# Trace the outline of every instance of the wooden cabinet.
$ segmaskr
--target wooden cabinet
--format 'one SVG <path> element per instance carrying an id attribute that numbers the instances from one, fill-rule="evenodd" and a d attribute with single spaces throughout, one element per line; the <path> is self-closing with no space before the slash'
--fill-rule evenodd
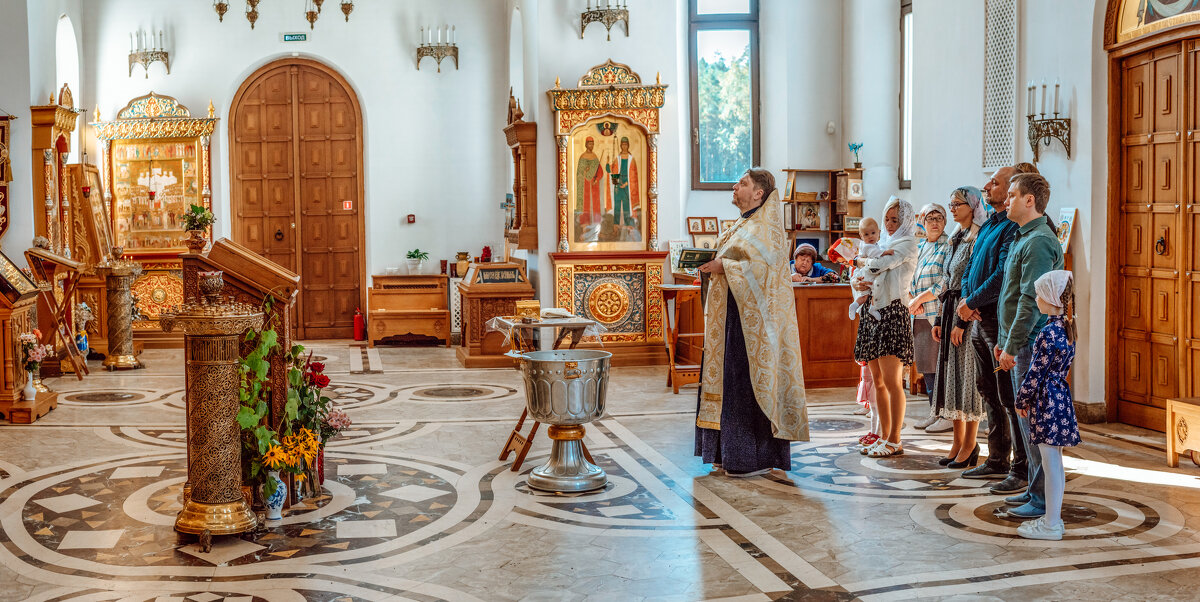
<path id="1" fill-rule="evenodd" d="M 472 263 L 463 280 L 458 285 L 462 300 L 462 340 L 457 352 L 458 361 L 466 368 L 513 367 L 513 359 L 504 355 L 509 349 L 504 334 L 495 331 L 487 332 L 485 324 L 494 317 L 515 315 L 516 301 L 535 298 L 534 289 L 529 283 L 523 266 L 511 263 Z"/>
<path id="2" fill-rule="evenodd" d="M 0 416 L 16 424 L 30 424 L 56 406 L 58 393 L 52 392 L 39 392 L 34 401 L 23 401 L 22 391 L 29 377 L 22 364 L 24 358 L 19 339 L 21 334 L 33 331 L 37 326 L 37 287 L 4 254 L 0 252 L 0 345 L 2 349 L 3 365 L 0 369 Z"/>
<path id="3" fill-rule="evenodd" d="M 449 348 L 451 326 L 449 304 L 448 276 L 444 274 L 436 275 L 417 275 L 372 275 L 372 286 L 368 291 L 368 342 L 373 347 L 378 342 L 390 338 L 395 342 L 409 342 L 432 338 L 443 342 Z"/>
<path id="4" fill-rule="evenodd" d="M 514 169 L 513 193 L 514 203 L 511 215 L 506 217 L 505 238 L 518 249 L 537 250 L 537 123 L 523 121 L 523 115 L 518 102 L 510 94 L 508 120 L 504 131 L 506 142 L 511 150 Z"/>

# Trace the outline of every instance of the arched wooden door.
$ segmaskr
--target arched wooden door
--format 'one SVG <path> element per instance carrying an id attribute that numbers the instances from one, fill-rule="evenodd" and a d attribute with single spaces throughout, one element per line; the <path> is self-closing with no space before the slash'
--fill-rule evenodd
<path id="1" fill-rule="evenodd" d="M 356 96 L 344 78 L 322 63 L 305 59 L 285 59 L 263 66 L 243 83 L 233 101 L 230 121 L 233 240 L 300 274 L 301 289 L 297 303 L 298 338 L 305 339 L 352 337 L 354 309 L 363 305 L 365 263 L 364 242 L 361 112 Z"/>

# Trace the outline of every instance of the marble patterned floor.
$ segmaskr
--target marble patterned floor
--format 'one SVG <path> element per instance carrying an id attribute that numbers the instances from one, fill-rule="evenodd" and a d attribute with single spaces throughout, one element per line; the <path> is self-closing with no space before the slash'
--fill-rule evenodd
<path id="1" fill-rule="evenodd" d="M 218 537 L 207 554 L 171 529 L 185 475 L 181 351 L 147 351 L 145 371 L 107 374 L 97 367 L 85 380 L 54 379 L 47 383 L 60 392 L 60 406 L 33 426 L 0 426 L 0 600 L 607 600 L 1194 599 L 1200 582 L 1200 469 L 1188 463 L 1166 469 L 1160 434 L 1123 427 L 1087 426 L 1084 445 L 1068 454 L 1067 533 L 1062 542 L 1032 542 L 1015 537 L 1016 521 L 995 516 L 1002 499 L 935 463 L 950 443 L 948 436 L 907 431 L 904 457 L 866 459 L 849 446 L 867 427 L 852 405 L 852 389 L 810 390 L 811 442 L 792 444 L 793 471 L 746 479 L 727 478 L 692 457 L 694 387 L 672 396 L 662 368 L 613 368 L 605 417 L 588 427 L 586 445 L 611 478 L 603 491 L 580 495 L 546 495 L 526 486 L 526 474 L 548 456 L 549 442 L 540 436 L 520 474 L 495 458 L 525 401 L 515 370 L 460 370 L 450 349 L 361 349 L 338 341 L 309 345 L 327 364 L 333 392 L 355 423 L 327 448 L 324 493 L 289 510 L 282 521 L 253 537 Z"/>

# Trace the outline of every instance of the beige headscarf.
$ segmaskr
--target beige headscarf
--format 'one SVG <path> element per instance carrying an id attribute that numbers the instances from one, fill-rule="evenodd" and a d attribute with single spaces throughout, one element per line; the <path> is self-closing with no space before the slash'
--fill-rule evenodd
<path id="1" fill-rule="evenodd" d="M 702 394 L 696 423 L 700 428 L 719 429 L 723 396 L 727 293 L 732 290 L 742 322 L 752 385 L 758 405 L 771 422 L 774 438 L 807 442 L 809 433 L 794 296 L 789 281 L 787 256 L 790 247 L 783 227 L 782 206 L 776 190 L 750 218 L 741 218 L 718 239 L 717 256 L 722 262 L 724 273 L 711 275 L 705 306 L 706 326 L 702 372 Z"/>

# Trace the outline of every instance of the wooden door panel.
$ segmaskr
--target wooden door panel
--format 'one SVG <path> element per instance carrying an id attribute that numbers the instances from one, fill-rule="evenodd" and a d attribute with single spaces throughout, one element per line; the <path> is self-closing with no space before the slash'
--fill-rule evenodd
<path id="1" fill-rule="evenodd" d="M 1181 130 L 1180 87 L 1183 83 L 1180 74 L 1180 56 L 1178 52 L 1157 58 L 1154 62 L 1154 91 L 1153 120 L 1155 132 L 1173 132 Z"/>
<path id="2" fill-rule="evenodd" d="M 1186 364 L 1185 374 L 1188 379 L 1187 384 L 1189 388 L 1185 395 L 1194 396 L 1200 391 L 1200 345 L 1194 343 L 1186 349 L 1188 360 Z"/>
<path id="3" fill-rule="evenodd" d="M 329 103 L 329 131 L 332 136 L 343 136 L 354 139 L 357 125 L 353 115 L 353 105 L 347 100 L 340 102 L 334 100 Z"/>
<path id="4" fill-rule="evenodd" d="M 1178 396 L 1178 389 L 1177 385 L 1179 368 L 1175 344 L 1153 343 L 1149 346 L 1151 350 L 1151 371 L 1150 375 L 1151 389 L 1150 404 L 1156 407 L 1165 408 L 1165 400 Z"/>
<path id="5" fill-rule="evenodd" d="M 1150 68 L 1148 52 L 1126 59 L 1122 73 L 1123 83 L 1123 89 L 1122 100 L 1124 109 L 1122 117 L 1123 126 L 1122 130 L 1124 135 L 1144 135 L 1149 133 L 1151 128 L 1151 122 L 1148 109 L 1151 104 L 1151 98 L 1149 82 L 1150 78 Z"/>
<path id="6" fill-rule="evenodd" d="M 1153 184 L 1150 194 L 1150 202 L 1158 204 L 1175 204 L 1179 202 L 1180 163 L 1178 155 L 1179 145 L 1171 143 L 1153 145 L 1154 165 Z"/>
<path id="7" fill-rule="evenodd" d="M 1185 249 L 1188 251 L 1185 255 L 1185 269 L 1193 272 L 1200 271 L 1200 213 L 1189 212 L 1184 216 L 1189 226 L 1189 231 L 1188 235 L 1182 238 L 1182 242 L 1186 245 Z"/>
<path id="8" fill-rule="evenodd" d="M 1149 240 L 1146 241 L 1151 261 L 1151 267 L 1160 270 L 1171 270 L 1173 273 L 1177 266 L 1177 251 L 1179 240 L 1176 236 L 1179 232 L 1176 226 L 1179 216 L 1175 213 L 1156 212 L 1150 215 L 1152 226 Z"/>
<path id="9" fill-rule="evenodd" d="M 343 177 L 355 177 L 357 173 L 357 150 L 355 141 L 351 140 L 335 139 L 329 141 L 327 153 L 328 160 L 327 169 L 331 174 Z"/>
<path id="10" fill-rule="evenodd" d="M 1124 202 L 1144 205 L 1151 201 L 1150 184 L 1152 180 L 1149 168 L 1150 162 L 1149 157 L 1150 149 L 1148 145 L 1126 146 L 1124 153 L 1125 157 L 1124 164 L 1125 172 L 1124 185 L 1125 197 Z"/>
<path id="11" fill-rule="evenodd" d="M 1139 268 L 1148 268 L 1152 265 L 1151 246 L 1148 242 L 1150 233 L 1150 214 L 1144 211 L 1135 211 L 1124 214 L 1124 241 L 1123 266 Z"/>
<path id="12" fill-rule="evenodd" d="M 1120 379 L 1119 395 L 1122 400 L 1137 403 L 1147 403 L 1151 389 L 1149 381 L 1150 345 L 1148 341 L 1124 339 L 1120 343 L 1120 355 L 1121 359 L 1119 363 Z"/>
<path id="13" fill-rule="evenodd" d="M 1122 278 L 1124 290 L 1123 309 L 1121 316 L 1121 329 L 1142 332 L 1150 332 L 1150 313 L 1149 309 L 1151 295 L 1149 289 L 1150 278 L 1127 277 Z"/>
<path id="14" fill-rule="evenodd" d="M 345 250 L 357 251 L 359 243 L 357 230 L 358 224 L 357 216 L 345 214 L 331 216 L 328 220 L 332 225 L 332 230 L 333 236 L 331 240 L 331 247 L 340 251 L 347 251 Z"/>
<path id="15" fill-rule="evenodd" d="M 1176 298 L 1175 294 L 1176 283 L 1173 279 L 1159 278 L 1152 278 L 1151 283 L 1150 318 L 1150 331 L 1157 334 L 1175 335 L 1178 331 L 1175 316 L 1176 311 L 1175 306 Z"/>

